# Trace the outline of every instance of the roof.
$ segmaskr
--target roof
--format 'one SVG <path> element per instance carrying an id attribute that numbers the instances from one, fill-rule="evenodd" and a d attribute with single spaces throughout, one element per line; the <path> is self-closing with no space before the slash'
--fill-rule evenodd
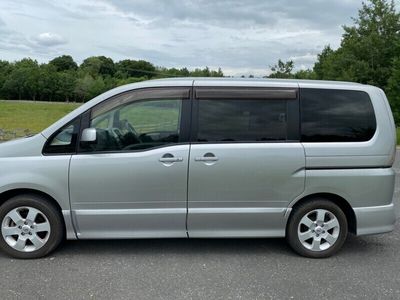
<path id="1" fill-rule="evenodd" d="M 173 83 L 178 81 L 187 80 L 204 83 L 218 82 L 219 83 L 230 82 L 261 83 L 285 84 L 292 83 L 301 85 L 302 84 L 309 84 L 332 85 L 350 85 L 350 86 L 354 85 L 359 86 L 364 84 L 354 82 L 338 81 L 317 80 L 297 79 L 286 79 L 264 78 L 246 78 L 224 77 L 175 77 L 173 78 L 166 78 L 149 80 L 149 82 L 157 82 L 159 81 L 164 83 L 169 82 Z"/>

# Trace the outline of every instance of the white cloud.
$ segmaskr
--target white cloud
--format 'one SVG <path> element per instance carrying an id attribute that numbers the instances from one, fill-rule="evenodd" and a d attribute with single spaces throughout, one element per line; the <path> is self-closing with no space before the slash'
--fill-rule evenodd
<path id="1" fill-rule="evenodd" d="M 49 32 L 43 32 L 45 33 L 41 33 L 34 37 L 33 40 L 37 42 L 39 45 L 44 46 L 50 46 L 48 47 L 56 46 L 64 44 L 68 43 L 67 42 L 61 35 Z"/>

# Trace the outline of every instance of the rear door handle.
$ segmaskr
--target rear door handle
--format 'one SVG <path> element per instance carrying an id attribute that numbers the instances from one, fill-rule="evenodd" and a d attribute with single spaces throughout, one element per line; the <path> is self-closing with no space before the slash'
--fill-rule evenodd
<path id="1" fill-rule="evenodd" d="M 195 157 L 194 159 L 195 161 L 204 162 L 214 162 L 219 160 L 218 156 L 217 158 L 213 153 L 205 153 L 207 154 L 203 154 L 205 155 L 201 157 Z"/>
<path id="2" fill-rule="evenodd" d="M 218 158 L 216 157 L 195 157 L 194 161 L 195 159 L 195 161 L 204 162 L 211 162 L 218 161 Z"/>

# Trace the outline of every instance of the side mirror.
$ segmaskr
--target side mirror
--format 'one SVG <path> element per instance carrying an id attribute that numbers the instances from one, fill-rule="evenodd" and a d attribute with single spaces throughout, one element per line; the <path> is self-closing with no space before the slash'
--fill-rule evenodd
<path id="1" fill-rule="evenodd" d="M 96 143 L 97 139 L 97 133 L 96 128 L 87 128 L 83 130 L 82 133 L 80 141 L 84 143 L 91 144 Z"/>

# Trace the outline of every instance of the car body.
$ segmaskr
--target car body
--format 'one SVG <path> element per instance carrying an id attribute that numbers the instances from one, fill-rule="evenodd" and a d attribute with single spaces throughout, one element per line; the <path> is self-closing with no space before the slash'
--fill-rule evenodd
<path id="1" fill-rule="evenodd" d="M 389 104 L 383 91 L 376 87 L 354 83 L 294 80 L 178 78 L 146 81 L 115 88 L 84 104 L 37 135 L 0 144 L 0 203 L 9 202 L 16 197 L 23 203 L 23 198 L 36 197 L 30 208 L 41 210 L 34 204 L 44 198 L 58 212 L 67 239 L 160 238 L 290 237 L 293 241 L 294 232 L 303 233 L 301 217 L 291 235 L 288 228 L 295 211 L 311 202 L 315 204 L 305 213 L 314 212 L 316 220 L 304 230 L 321 236 L 324 217 L 318 222 L 317 213 L 323 209 L 326 222 L 343 213 L 343 222 L 330 234 L 345 237 L 348 231 L 358 235 L 382 233 L 392 231 L 396 220 L 392 201 L 395 175 L 392 169 L 396 146 L 395 127 Z M 302 241 L 305 250 L 294 249 L 301 254 L 316 257 L 329 256 L 338 250 L 328 244 L 317 251 L 308 248 L 315 244 Z M 38 257 L 46 254 L 53 249 L 32 245 L 9 254 L 19 257 Z M 4 250 L 18 242 L 18 233 L 8 238 L 3 229 Z M 4 218 L 2 228 L 17 226 L 6 210 L 2 216 L 0 206 L 0 217 Z M 27 217 L 22 215 L 20 229 L 28 232 Z"/>

